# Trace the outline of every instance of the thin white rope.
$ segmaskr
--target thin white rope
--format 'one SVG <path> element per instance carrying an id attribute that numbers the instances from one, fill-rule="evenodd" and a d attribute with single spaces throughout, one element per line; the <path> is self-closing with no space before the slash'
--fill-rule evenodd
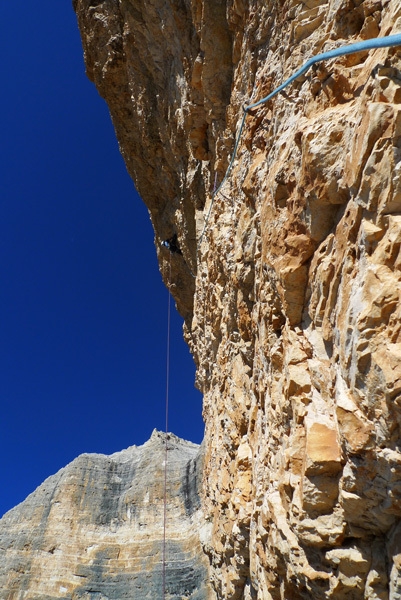
<path id="1" fill-rule="evenodd" d="M 167 514 L 167 474 L 168 452 L 168 425 L 169 403 L 169 391 L 170 369 L 170 346 L 171 324 L 171 295 L 169 286 L 171 281 L 171 256 L 169 253 L 169 272 L 167 285 L 168 293 L 167 324 L 167 335 L 166 358 L 166 386 L 165 409 L 165 444 L 164 477 L 164 495 L 163 518 L 163 546 L 162 569 L 162 577 L 163 599 L 166 599 L 166 536 Z"/>

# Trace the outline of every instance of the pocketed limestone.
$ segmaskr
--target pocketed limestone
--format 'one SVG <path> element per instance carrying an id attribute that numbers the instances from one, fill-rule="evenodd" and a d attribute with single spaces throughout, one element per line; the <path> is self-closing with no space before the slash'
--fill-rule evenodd
<path id="1" fill-rule="evenodd" d="M 268 103 L 248 114 L 231 175 L 212 202 L 213 187 L 222 181 L 231 156 L 244 105 L 263 98 L 315 54 L 356 41 L 401 32 L 400 0 L 314 0 L 281 2 L 249 0 L 74 0 L 82 36 L 88 73 L 108 103 L 126 164 L 152 216 L 161 271 L 185 320 L 185 334 L 197 365 L 197 385 L 204 395 L 203 413 L 206 426 L 202 501 L 211 538 L 203 545 L 210 561 L 212 585 L 219 599 L 234 600 L 401 598 L 399 549 L 400 505 L 401 408 L 400 392 L 401 294 L 401 48 L 362 52 L 319 64 Z M 159 242 L 176 232 L 183 254 L 171 256 Z"/>

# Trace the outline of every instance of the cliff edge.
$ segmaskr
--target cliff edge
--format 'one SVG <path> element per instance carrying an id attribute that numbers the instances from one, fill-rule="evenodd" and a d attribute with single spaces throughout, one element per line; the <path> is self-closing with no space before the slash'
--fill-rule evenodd
<path id="1" fill-rule="evenodd" d="M 319 64 L 268 103 L 249 114 L 231 175 L 214 201 L 205 235 L 201 238 L 215 183 L 223 179 L 244 105 L 266 96 L 312 56 L 348 43 L 401 32 L 400 0 L 308 0 L 304 2 L 268 0 L 74 0 L 83 42 L 88 75 L 108 102 L 123 156 L 153 221 L 161 271 L 186 322 L 186 336 L 198 367 L 197 383 L 204 396 L 204 416 L 206 425 L 203 508 L 212 528 L 212 537 L 204 547 L 210 561 L 213 585 L 219 599 L 401 599 L 401 257 L 401 48 L 365 51 Z M 160 242 L 176 235 L 181 252 L 172 255 Z"/>

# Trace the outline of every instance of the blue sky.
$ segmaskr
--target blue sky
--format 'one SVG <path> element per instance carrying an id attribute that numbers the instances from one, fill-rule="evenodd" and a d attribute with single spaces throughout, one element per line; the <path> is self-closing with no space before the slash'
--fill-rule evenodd
<path id="1" fill-rule="evenodd" d="M 164 429 L 166 378 L 167 291 L 160 279 L 148 211 L 136 193 L 120 155 L 106 104 L 86 77 L 76 19 L 69 0 L 24 0 L 23 8 L 19 2 L 3 2 L 1 16 L 2 93 L 0 97 L 1 146 L 0 167 L 1 184 L 0 207 L 0 471 L 0 515 L 24 499 L 42 481 L 83 452 L 111 453 L 148 440 L 153 428 Z M 202 440 L 201 396 L 194 386 L 195 367 L 182 337 L 182 319 L 173 310 L 172 321 L 169 430 L 198 444 Z"/>

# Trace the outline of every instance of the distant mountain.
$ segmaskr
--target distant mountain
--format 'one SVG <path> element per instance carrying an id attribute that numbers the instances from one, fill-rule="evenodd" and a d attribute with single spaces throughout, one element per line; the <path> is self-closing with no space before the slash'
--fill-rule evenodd
<path id="1" fill-rule="evenodd" d="M 163 597 L 163 563 L 165 434 L 155 431 L 148 442 L 108 456 L 99 454 L 83 454 L 47 480 L 23 502 L 7 513 L 0 521 L 0 600 L 14 600 L 22 597 L 27 600 L 83 599 L 88 600 L 158 599 Z M 200 534 L 206 530 L 200 505 L 199 488 L 201 480 L 202 458 L 199 446 L 168 434 L 167 439 L 166 570 L 166 597 L 173 599 L 205 600 L 211 597 L 207 587 L 208 575 L 207 560 L 201 549 Z"/>

